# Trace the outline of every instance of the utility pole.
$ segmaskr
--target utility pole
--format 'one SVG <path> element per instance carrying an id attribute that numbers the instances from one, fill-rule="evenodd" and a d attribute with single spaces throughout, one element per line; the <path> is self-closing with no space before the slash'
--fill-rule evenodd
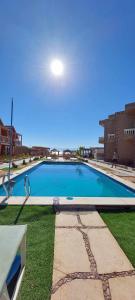
<path id="1" fill-rule="evenodd" d="M 13 140 L 13 97 L 11 100 L 11 111 L 10 126 L 10 141 L 9 156 L 9 161 L 8 176 L 8 194 L 10 195 L 11 188 L 11 184 L 10 180 L 11 172 L 12 156 Z"/>

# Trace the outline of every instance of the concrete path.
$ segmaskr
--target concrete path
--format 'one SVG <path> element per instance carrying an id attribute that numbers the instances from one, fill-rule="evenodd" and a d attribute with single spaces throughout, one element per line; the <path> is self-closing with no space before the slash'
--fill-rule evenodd
<path id="1" fill-rule="evenodd" d="M 32 161 L 34 158 L 34 157 L 28 157 L 29 158 L 20 159 L 16 160 L 18 159 L 15 160 L 14 158 L 13 163 L 14 161 L 16 165 L 20 166 L 23 162 L 23 160 L 25 160 L 27 164 L 29 162 L 30 158 L 31 158 Z M 4 163 L 0 163 L 0 169 L 8 168 L 9 164 L 10 163 L 5 162 Z"/>
<path id="2" fill-rule="evenodd" d="M 88 212 L 61 212 L 56 214 L 55 241 L 53 275 L 53 279 L 51 300 L 131 300 L 135 299 L 135 270 L 125 255 L 101 218 L 97 211 L 93 210 Z"/>
<path id="3" fill-rule="evenodd" d="M 115 173 L 113 174 L 124 177 L 128 177 L 135 176 L 135 170 L 133 168 L 129 167 L 126 167 L 126 165 L 124 169 L 124 166 L 117 165 L 115 169 L 115 167 L 112 168 L 112 164 L 111 163 L 109 164 L 105 162 L 102 161 L 102 162 L 94 160 L 89 160 L 89 163 L 92 164 L 97 165 L 97 166 L 102 168 L 102 167 L 106 169 L 107 170 L 111 171 L 111 173 Z"/>

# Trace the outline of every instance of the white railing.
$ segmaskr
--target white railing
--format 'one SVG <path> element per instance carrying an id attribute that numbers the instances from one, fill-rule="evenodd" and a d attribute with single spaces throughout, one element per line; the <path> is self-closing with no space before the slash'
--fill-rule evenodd
<path id="1" fill-rule="evenodd" d="M 109 139 L 113 138 L 112 139 L 115 138 L 115 134 L 108 134 L 108 138 L 111 138 Z"/>
<path id="2" fill-rule="evenodd" d="M 15 145 L 17 146 L 21 146 L 22 143 L 20 142 L 22 141 L 16 140 L 15 141 Z"/>
<path id="3" fill-rule="evenodd" d="M 124 134 L 128 136 L 135 136 L 135 128 L 127 128 L 129 129 L 124 129 Z"/>
<path id="4" fill-rule="evenodd" d="M 114 142 L 115 140 L 115 134 L 111 133 L 113 134 L 108 134 L 108 141 L 110 142 Z"/>

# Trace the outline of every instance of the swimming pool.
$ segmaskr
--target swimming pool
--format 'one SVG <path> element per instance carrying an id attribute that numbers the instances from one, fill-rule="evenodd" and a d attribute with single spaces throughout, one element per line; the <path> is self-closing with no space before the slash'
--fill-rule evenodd
<path id="1" fill-rule="evenodd" d="M 81 163 L 55 162 L 43 162 L 18 176 L 14 178 L 16 182 L 14 187 L 13 194 L 15 196 L 25 196 L 24 185 L 24 175 L 28 174 L 31 186 L 31 196 L 49 196 L 84 197 L 135 197 L 135 191 L 132 190 L 105 175 L 89 166 L 85 164 Z M 2 185 L 0 188 L 0 195 L 5 195 Z"/>

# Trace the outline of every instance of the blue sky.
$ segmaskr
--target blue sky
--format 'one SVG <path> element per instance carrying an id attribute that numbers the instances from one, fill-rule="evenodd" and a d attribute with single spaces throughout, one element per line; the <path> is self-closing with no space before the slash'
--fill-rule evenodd
<path id="1" fill-rule="evenodd" d="M 103 134 L 103 129 L 98 124 L 100 119 L 104 119 L 107 115 L 123 109 L 126 103 L 135 101 L 135 1 L 103 0 L 37 0 L 11 0 L 3 0 L 0 5 L 0 116 L 5 123 L 9 123 L 10 115 L 10 97 L 14 96 L 14 124 L 19 132 L 23 133 L 23 144 L 30 145 L 41 145 L 53 147 L 76 147 L 80 145 L 93 146 L 98 144 L 98 137 Z M 50 62 L 54 57 L 58 57 L 64 62 L 65 68 L 65 73 L 63 77 L 58 80 L 51 75 L 49 66 Z"/>

